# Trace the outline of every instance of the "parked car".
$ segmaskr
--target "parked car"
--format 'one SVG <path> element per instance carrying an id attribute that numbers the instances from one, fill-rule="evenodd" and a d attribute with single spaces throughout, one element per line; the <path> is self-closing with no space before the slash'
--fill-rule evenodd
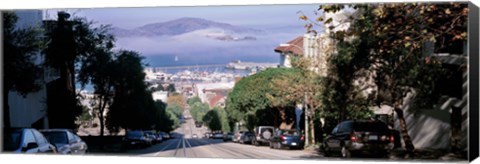
<path id="1" fill-rule="evenodd" d="M 256 127 L 254 131 L 255 135 L 254 140 L 252 141 L 254 145 L 258 146 L 259 145 L 266 145 L 270 143 L 270 137 L 272 137 L 274 133 L 274 127 L 272 126 L 258 126 L 260 127 Z"/>
<path id="2" fill-rule="evenodd" d="M 39 131 L 46 137 L 49 142 L 55 146 L 59 154 L 85 154 L 87 151 L 88 147 L 86 143 L 77 135 L 72 132 L 71 130 L 65 129 L 43 129 Z"/>
<path id="3" fill-rule="evenodd" d="M 193 134 L 192 137 L 193 138 L 198 138 L 197 134 Z"/>
<path id="4" fill-rule="evenodd" d="M 152 145 L 152 141 L 143 131 L 139 130 L 134 130 L 132 131 L 127 131 L 123 140 L 124 145 L 129 146 L 140 146 L 147 147 Z"/>
<path id="5" fill-rule="evenodd" d="M 198 121 L 195 121 L 195 126 L 198 128 L 202 127 L 202 123 Z"/>
<path id="6" fill-rule="evenodd" d="M 241 135 L 246 132 L 244 131 L 237 131 L 234 135 L 232 139 L 233 142 L 238 143 L 240 140 Z"/>
<path id="7" fill-rule="evenodd" d="M 3 136 L 3 152 L 24 153 L 57 153 L 56 147 L 49 142 L 40 132 L 32 128 L 10 128 L 8 129 L 4 129 Z"/>
<path id="8" fill-rule="evenodd" d="M 274 135 L 270 138 L 269 147 L 272 148 L 281 149 L 285 147 L 289 148 L 289 149 L 293 148 L 302 149 L 304 146 L 304 135 L 300 132 L 297 130 L 277 130 Z"/>
<path id="9" fill-rule="evenodd" d="M 251 144 L 253 139 L 255 136 L 253 132 L 244 132 L 241 136 L 239 142 L 242 144 Z"/>
<path id="10" fill-rule="evenodd" d="M 208 138 L 207 139 L 211 137 L 212 135 L 212 133 L 211 132 L 207 132 L 205 133 L 204 134 L 204 138 Z"/>
<path id="11" fill-rule="evenodd" d="M 168 133 L 164 132 L 159 132 L 159 133 L 162 137 L 163 140 L 167 140 L 173 137 Z"/>
<path id="12" fill-rule="evenodd" d="M 211 138 L 216 139 L 223 139 L 223 135 L 224 137 L 223 133 L 219 132 L 216 132 L 215 134 L 214 132 Z"/>
<path id="13" fill-rule="evenodd" d="M 160 137 L 153 131 L 144 131 L 144 132 L 148 138 L 150 138 L 152 140 L 152 144 L 154 144 L 162 142 L 162 137 Z"/>
<path id="14" fill-rule="evenodd" d="M 324 152 L 325 156 L 329 156 L 333 153 L 339 153 L 343 157 L 347 158 L 356 153 L 374 153 L 375 155 L 386 156 L 390 151 L 393 147 L 394 143 L 394 136 L 388 128 L 386 124 L 382 122 L 378 121 L 362 120 L 349 120 L 340 123 L 335 127 L 331 133 L 324 141 L 322 148 Z"/>
<path id="15" fill-rule="evenodd" d="M 233 132 L 229 132 L 225 134 L 224 135 L 223 141 L 225 142 L 228 141 L 232 141 L 234 136 Z"/>

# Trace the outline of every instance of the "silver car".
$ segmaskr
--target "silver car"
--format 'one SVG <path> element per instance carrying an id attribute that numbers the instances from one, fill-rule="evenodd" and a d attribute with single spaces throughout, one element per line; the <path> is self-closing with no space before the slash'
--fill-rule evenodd
<path id="1" fill-rule="evenodd" d="M 39 131 L 48 139 L 48 141 L 51 143 L 56 147 L 59 154 L 85 154 L 87 151 L 88 147 L 86 143 L 78 136 L 71 131 L 67 129 L 44 129 Z"/>
<path id="2" fill-rule="evenodd" d="M 3 139 L 3 152 L 24 153 L 56 153 L 57 151 L 54 145 L 53 145 L 38 131 L 32 128 L 13 128 L 9 129 L 5 129 Z"/>

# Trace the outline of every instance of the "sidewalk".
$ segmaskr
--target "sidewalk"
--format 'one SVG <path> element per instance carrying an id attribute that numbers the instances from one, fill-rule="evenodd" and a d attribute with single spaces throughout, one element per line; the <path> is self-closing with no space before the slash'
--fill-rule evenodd
<path id="1" fill-rule="evenodd" d="M 414 154 L 408 154 L 404 148 L 397 148 L 392 151 L 389 157 L 389 159 L 396 160 L 413 159 L 428 160 L 434 160 L 455 161 L 466 161 L 467 159 L 467 153 L 465 152 L 454 154 L 447 151 L 431 149 L 415 149 L 413 153 Z"/>
<path id="2" fill-rule="evenodd" d="M 416 160 L 437 161 L 444 161 L 448 162 L 463 161 L 468 161 L 467 158 L 467 152 L 463 152 L 456 154 L 451 153 L 447 151 L 432 149 L 415 149 L 413 153 L 414 154 L 409 155 L 404 148 L 396 148 L 391 152 L 387 159 L 392 160 L 406 161 L 411 160 Z M 311 146 L 304 149 L 306 151 L 310 151 L 320 153 L 321 156 L 323 156 L 323 152 L 320 150 L 318 146 Z"/>

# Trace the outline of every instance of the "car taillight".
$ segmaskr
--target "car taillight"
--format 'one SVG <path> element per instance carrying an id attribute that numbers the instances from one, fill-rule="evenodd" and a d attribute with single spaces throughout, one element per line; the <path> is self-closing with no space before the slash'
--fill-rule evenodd
<path id="1" fill-rule="evenodd" d="M 352 142 L 357 142 L 357 138 L 358 139 L 355 135 L 356 134 L 351 134 L 350 139 Z"/>
<path id="2" fill-rule="evenodd" d="M 390 137 L 390 142 L 393 143 L 394 141 L 394 136 L 392 134 Z"/>
<path id="3" fill-rule="evenodd" d="M 282 135 L 282 136 L 279 137 L 283 140 L 286 140 L 286 137 Z"/>
<path id="4" fill-rule="evenodd" d="M 300 139 L 300 140 L 304 140 L 304 136 L 302 135 Z"/>

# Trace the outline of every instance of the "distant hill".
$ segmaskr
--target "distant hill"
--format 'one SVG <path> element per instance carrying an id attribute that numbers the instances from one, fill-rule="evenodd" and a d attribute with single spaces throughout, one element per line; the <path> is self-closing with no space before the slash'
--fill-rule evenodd
<path id="1" fill-rule="evenodd" d="M 113 28 L 111 32 L 117 37 L 128 37 L 141 36 L 145 37 L 166 36 L 187 35 L 190 33 L 201 34 L 205 37 L 220 40 L 229 41 L 252 40 L 257 39 L 253 36 L 260 34 L 265 33 L 261 30 L 236 26 L 230 24 L 217 22 L 200 18 L 183 17 L 185 18 L 181 18 L 169 21 L 149 24 L 139 27 L 133 29 L 129 29 Z"/>

